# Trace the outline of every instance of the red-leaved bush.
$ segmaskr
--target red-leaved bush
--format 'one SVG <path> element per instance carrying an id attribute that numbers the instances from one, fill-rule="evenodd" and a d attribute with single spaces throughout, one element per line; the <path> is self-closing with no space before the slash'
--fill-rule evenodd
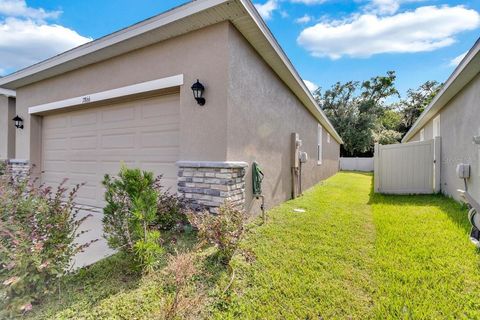
<path id="1" fill-rule="evenodd" d="M 227 202 L 219 208 L 219 213 L 215 215 L 208 212 L 209 211 L 199 212 L 189 212 L 188 217 L 191 225 L 197 229 L 199 238 L 203 242 L 208 243 L 217 247 L 219 255 L 220 261 L 225 264 L 229 263 L 237 247 L 244 230 L 244 212 L 236 208 L 230 203 Z"/>
<path id="2" fill-rule="evenodd" d="M 7 318 L 28 312 L 41 298 L 57 289 L 60 278 L 69 271 L 73 256 L 88 247 L 91 243 L 80 245 L 75 242 L 75 238 L 81 234 L 77 231 L 83 221 L 90 216 L 79 218 L 74 201 L 79 185 L 69 193 L 63 182 L 56 190 L 43 186 L 37 187 L 26 179 L 16 181 L 10 177 L 2 176 L 0 180 L 0 318 Z"/>

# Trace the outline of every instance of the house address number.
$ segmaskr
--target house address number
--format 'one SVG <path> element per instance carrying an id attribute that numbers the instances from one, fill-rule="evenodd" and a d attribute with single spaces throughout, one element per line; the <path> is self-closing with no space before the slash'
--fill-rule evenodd
<path id="1" fill-rule="evenodd" d="M 82 103 L 89 103 L 91 100 L 90 96 L 86 96 L 82 97 Z"/>

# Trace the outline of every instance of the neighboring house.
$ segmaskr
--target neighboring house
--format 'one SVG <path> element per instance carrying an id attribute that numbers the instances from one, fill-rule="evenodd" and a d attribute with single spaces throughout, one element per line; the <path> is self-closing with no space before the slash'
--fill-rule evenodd
<path id="1" fill-rule="evenodd" d="M 46 184 L 57 184 L 67 177 L 70 185 L 86 181 L 79 194 L 78 203 L 101 208 L 103 201 L 103 190 L 100 183 L 105 173 L 116 174 L 122 163 L 163 174 L 165 185 L 183 194 L 193 202 L 214 209 L 226 199 L 244 205 L 249 213 L 259 213 L 259 201 L 253 197 L 251 163 L 256 160 L 264 171 L 263 192 L 268 207 L 289 199 L 292 193 L 292 133 L 298 133 L 302 143 L 301 150 L 308 152 L 309 158 L 302 168 L 302 185 L 305 189 L 334 174 L 339 168 L 339 146 L 341 139 L 315 101 L 298 74 L 249 0 L 201 0 L 194 1 L 24 69 L 0 79 L 0 87 L 16 91 L 16 112 L 23 120 L 24 128 L 12 131 L 12 112 L 1 102 L 0 121 L 9 125 L 0 127 L 1 145 L 15 138 L 15 145 L 7 143 L 7 152 L 1 151 L 1 157 L 25 159 Z M 205 105 L 199 105 L 193 97 L 191 86 L 198 80 L 205 86 Z"/>
<path id="2" fill-rule="evenodd" d="M 15 91 L 0 88 L 0 159 L 9 159 L 15 157 L 15 130 L 14 123 L 12 120 L 15 116 Z"/>
<path id="3" fill-rule="evenodd" d="M 471 194 L 480 202 L 480 137 L 476 144 L 472 138 L 480 136 L 480 38 L 457 67 L 434 99 L 403 138 L 402 142 L 407 142 L 428 140 L 438 136 L 441 137 L 441 155 L 440 182 L 442 192 L 459 199 L 457 189 L 464 189 L 464 182 L 456 176 L 456 166 L 460 163 L 466 163 L 471 165 L 471 176 L 468 180 L 468 187 Z"/>

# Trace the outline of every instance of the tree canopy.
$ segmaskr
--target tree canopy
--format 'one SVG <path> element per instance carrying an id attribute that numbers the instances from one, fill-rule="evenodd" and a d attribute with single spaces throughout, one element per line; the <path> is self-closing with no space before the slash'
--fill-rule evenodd
<path id="1" fill-rule="evenodd" d="M 374 143 L 387 144 L 398 143 L 437 93 L 441 85 L 435 81 L 428 81 L 417 88 L 408 90 L 405 98 L 402 99 L 395 86 L 396 75 L 394 71 L 389 71 L 383 76 L 377 76 L 365 81 L 350 81 L 343 83 L 337 82 L 331 88 L 324 91 L 320 87 L 313 93 L 316 100 L 343 140 L 342 155 L 353 156 L 368 154 L 372 152 Z"/>

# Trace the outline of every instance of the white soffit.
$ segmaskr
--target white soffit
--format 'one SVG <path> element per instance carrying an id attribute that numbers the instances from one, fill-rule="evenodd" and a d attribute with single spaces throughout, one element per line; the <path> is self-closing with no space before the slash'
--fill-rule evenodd
<path id="1" fill-rule="evenodd" d="M 183 74 L 150 81 L 127 86 L 105 91 L 94 93 L 72 98 L 45 104 L 34 106 L 28 109 L 29 114 L 37 114 L 55 110 L 67 109 L 67 108 L 113 99 L 131 95 L 154 91 L 183 85 L 184 81 L 183 78 Z"/>

